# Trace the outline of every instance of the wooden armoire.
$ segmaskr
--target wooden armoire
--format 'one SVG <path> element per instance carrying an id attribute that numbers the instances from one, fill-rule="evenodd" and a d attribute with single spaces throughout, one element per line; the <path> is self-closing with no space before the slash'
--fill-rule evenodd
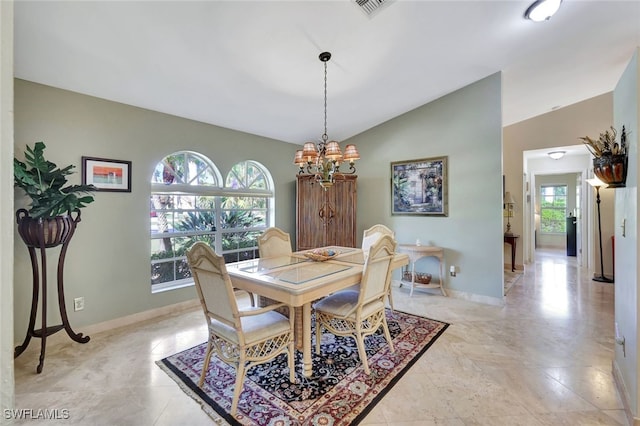
<path id="1" fill-rule="evenodd" d="M 344 175 L 336 179 L 334 185 L 326 190 L 322 188 L 313 175 L 297 175 L 296 215 L 296 250 L 306 250 L 332 245 L 348 247 L 356 247 L 356 235 L 357 175 Z"/>

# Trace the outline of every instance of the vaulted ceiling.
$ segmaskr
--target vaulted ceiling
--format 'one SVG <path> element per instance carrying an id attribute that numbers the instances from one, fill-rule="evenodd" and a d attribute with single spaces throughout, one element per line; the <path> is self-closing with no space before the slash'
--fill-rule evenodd
<path id="1" fill-rule="evenodd" d="M 343 140 L 494 73 L 503 71 L 503 125 L 508 125 L 613 90 L 640 41 L 640 1 L 592 1 L 564 0 L 558 13 L 551 20 L 537 23 L 522 18 L 532 0 L 488 1 L 391 1 L 369 17 L 351 0 L 317 1 L 17 1 L 15 5 L 15 74 L 18 78 L 293 143 L 317 140 L 322 133 L 324 68 L 317 55 L 326 50 L 334 55 L 328 64 L 328 132 L 331 139 Z"/>

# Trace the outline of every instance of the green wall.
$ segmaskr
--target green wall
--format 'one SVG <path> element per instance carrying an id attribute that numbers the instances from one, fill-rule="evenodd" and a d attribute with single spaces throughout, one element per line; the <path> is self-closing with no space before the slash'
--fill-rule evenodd
<path id="1" fill-rule="evenodd" d="M 45 157 L 61 166 L 75 165 L 77 172 L 71 178 L 72 183 L 80 183 L 81 156 L 88 156 L 132 161 L 132 193 L 96 192 L 94 202 L 82 211 L 81 221 L 67 251 L 65 270 L 65 290 L 71 325 L 78 331 L 84 326 L 196 298 L 194 287 L 154 294 L 150 293 L 150 234 L 149 211 L 150 177 L 155 166 L 164 156 L 179 150 L 193 150 L 208 157 L 216 164 L 224 178 L 234 163 L 250 159 L 257 160 L 271 172 L 275 183 L 276 203 L 276 225 L 289 232 L 294 232 L 295 216 L 295 168 L 292 161 L 296 146 L 291 144 L 252 135 L 20 80 L 15 80 L 15 153 L 18 158 L 23 158 L 24 147 L 43 140 L 46 144 Z M 22 339 L 27 328 L 31 296 L 31 268 L 26 247 L 16 232 L 14 245 L 15 261 L 15 340 Z M 50 273 L 49 320 L 52 324 L 58 319 L 55 286 L 56 249 L 47 252 Z M 73 298 L 85 297 L 85 310 L 77 312 L 71 311 Z M 20 190 L 16 190 L 15 208 L 24 207 L 29 203 Z"/>
<path id="2" fill-rule="evenodd" d="M 624 126 L 627 133 L 628 153 L 628 167 L 626 188 L 615 188 L 615 297 L 614 306 L 616 330 L 619 338 L 624 339 L 625 346 L 618 344 L 614 345 L 615 355 L 613 366 L 613 372 L 624 402 L 633 417 L 634 424 L 638 424 L 640 417 L 640 351 L 638 345 L 640 334 L 638 311 L 640 304 L 638 288 L 640 243 L 638 227 L 640 188 L 640 158 L 638 148 L 640 125 L 640 68 L 639 64 L 640 48 L 637 48 L 615 88 L 613 105 L 614 127 L 619 130 Z"/>
<path id="3" fill-rule="evenodd" d="M 276 185 L 276 225 L 295 236 L 295 168 L 291 161 L 297 146 L 282 142 L 20 80 L 15 80 L 15 153 L 21 159 L 25 145 L 45 141 L 47 158 L 61 166 L 75 164 L 79 172 L 71 178 L 80 183 L 81 156 L 88 156 L 132 161 L 132 193 L 96 192 L 96 201 L 85 209 L 68 251 L 65 272 L 65 285 L 68 304 L 76 297 L 85 297 L 85 310 L 78 312 L 69 311 L 70 322 L 78 332 L 87 326 L 196 298 L 193 287 L 154 294 L 150 293 L 149 240 L 149 180 L 155 164 L 167 154 L 180 150 L 196 151 L 212 159 L 224 177 L 234 163 L 250 159 L 258 161 L 270 170 Z M 495 74 L 382 124 L 344 142 L 357 143 L 363 160 L 358 161 L 358 233 L 376 223 L 384 223 L 395 229 L 399 242 L 415 242 L 415 238 L 446 248 L 446 264 L 459 266 L 458 277 L 446 280 L 452 295 L 492 303 L 502 303 L 502 257 L 501 75 Z M 422 217 L 390 216 L 390 162 L 448 155 L 449 217 Z M 14 252 L 15 278 L 14 327 L 16 340 L 22 340 L 27 327 L 31 296 L 31 269 L 26 247 L 15 232 Z M 55 293 L 49 299 L 50 323 L 57 321 Z M 28 201 L 16 191 L 15 209 L 23 207 Z M 58 259 L 54 249 L 47 252 L 50 259 Z M 50 272 L 49 281 L 55 284 L 55 276 Z"/>
<path id="4" fill-rule="evenodd" d="M 400 116 L 349 139 L 348 143 L 356 143 L 362 158 L 358 165 L 358 233 L 376 223 L 382 223 L 395 230 L 398 243 L 414 243 L 419 238 L 423 245 L 437 245 L 445 248 L 446 266 L 446 284 L 455 296 L 491 303 L 501 301 L 503 280 L 502 174 L 501 74 L 497 73 Z M 425 216 L 403 216 L 391 215 L 391 162 L 434 157 L 448 156 L 448 217 Z M 447 277 L 450 264 L 458 267 L 457 278 Z M 425 259 L 423 268 L 434 271 L 433 259 Z"/>

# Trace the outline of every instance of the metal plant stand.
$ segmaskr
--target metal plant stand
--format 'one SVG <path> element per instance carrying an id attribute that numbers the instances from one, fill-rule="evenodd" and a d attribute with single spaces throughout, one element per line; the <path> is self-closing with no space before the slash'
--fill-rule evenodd
<path id="1" fill-rule="evenodd" d="M 16 358 L 26 350 L 32 337 L 41 338 L 41 349 L 37 373 L 41 373 L 44 365 L 47 336 L 54 334 L 64 328 L 71 339 L 79 343 L 89 343 L 90 337 L 74 332 L 69 323 L 66 309 L 64 296 L 63 273 L 65 256 L 70 241 L 80 220 L 80 210 L 75 210 L 76 215 L 75 220 L 71 215 L 45 219 L 35 219 L 30 217 L 26 209 L 19 209 L 16 213 L 19 233 L 28 248 L 32 267 L 33 279 L 33 285 L 31 311 L 28 329 L 23 343 L 14 349 L 14 358 Z M 57 273 L 57 283 L 58 301 L 62 324 L 47 327 L 47 264 L 46 249 L 58 246 L 63 244 L 59 255 Z M 35 329 L 40 287 L 42 290 L 41 311 L 41 329 Z M 41 272 L 38 264 L 36 249 L 40 252 Z"/>

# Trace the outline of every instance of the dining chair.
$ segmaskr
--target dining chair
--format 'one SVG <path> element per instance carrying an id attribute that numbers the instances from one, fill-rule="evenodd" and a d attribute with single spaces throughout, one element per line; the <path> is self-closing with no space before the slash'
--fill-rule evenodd
<path id="1" fill-rule="evenodd" d="M 235 415 L 243 385 L 246 371 L 253 366 L 270 361 L 283 352 L 288 354 L 289 381 L 295 383 L 294 350 L 294 321 L 293 308 L 289 306 L 289 319 L 275 310 L 289 305 L 280 303 L 264 307 L 239 310 L 231 280 L 223 257 L 216 254 L 210 246 L 202 242 L 197 242 L 187 253 L 187 260 L 193 275 L 197 291 L 206 320 L 209 334 L 205 358 L 198 386 L 202 388 L 214 351 L 220 359 L 236 368 L 236 379 L 230 414 Z"/>
<path id="2" fill-rule="evenodd" d="M 291 242 L 289 234 L 276 227 L 270 227 L 264 231 L 258 239 L 258 246 L 260 258 L 284 256 L 292 254 Z"/>
<path id="3" fill-rule="evenodd" d="M 364 341 L 365 337 L 375 333 L 381 326 L 391 351 L 395 351 L 385 317 L 385 300 L 388 290 L 389 277 L 391 272 L 390 266 L 397 244 L 391 236 L 385 234 L 371 246 L 363 270 L 359 290 L 348 289 L 336 292 L 314 304 L 316 320 L 316 353 L 320 354 L 320 345 L 322 338 L 323 328 L 338 336 L 352 336 L 356 341 L 359 355 L 366 374 L 370 374 Z"/>
<path id="4" fill-rule="evenodd" d="M 292 250 L 290 236 L 289 234 L 276 227 L 269 227 L 258 238 L 259 257 L 263 258 L 283 256 L 292 255 Z M 275 302 L 274 300 L 261 295 L 258 295 L 258 306 L 264 306 Z"/>
<path id="5" fill-rule="evenodd" d="M 362 247 L 363 252 L 366 257 L 370 248 L 381 236 L 385 235 L 389 235 L 393 238 L 395 238 L 395 234 L 394 231 L 384 225 L 380 224 L 377 224 L 365 230 L 363 234 Z M 387 296 L 390 308 L 394 312 L 394 307 L 392 294 L 391 281 L 389 283 L 389 288 Z M 391 275 L 388 279 L 391 280 Z"/>

